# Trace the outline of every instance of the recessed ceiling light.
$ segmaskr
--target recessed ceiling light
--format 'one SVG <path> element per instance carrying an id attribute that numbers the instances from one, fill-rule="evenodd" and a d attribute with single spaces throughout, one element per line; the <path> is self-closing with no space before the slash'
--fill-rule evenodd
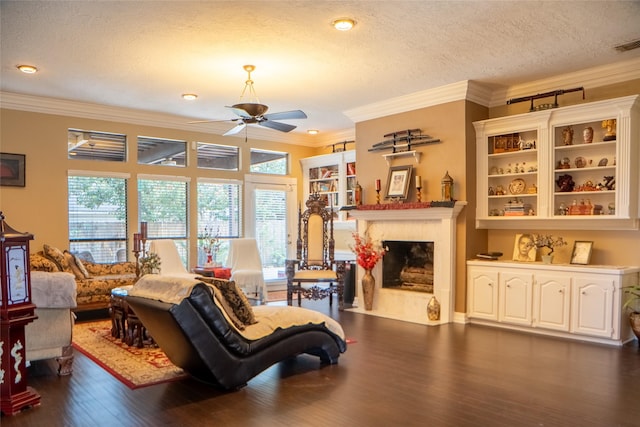
<path id="1" fill-rule="evenodd" d="M 186 100 L 194 100 L 198 98 L 198 95 L 196 94 L 188 93 L 184 93 L 186 94 L 182 94 L 182 98 Z"/>
<path id="2" fill-rule="evenodd" d="M 29 65 L 18 65 L 17 67 L 21 72 L 29 74 L 33 74 L 37 72 L 38 70 L 35 66 Z"/>
<path id="3" fill-rule="evenodd" d="M 315 129 L 311 129 L 307 131 L 308 134 L 313 135 L 317 135 L 319 132 L 320 131 Z"/>
<path id="4" fill-rule="evenodd" d="M 356 21 L 350 18 L 340 18 L 338 19 L 333 21 L 332 24 L 334 28 L 340 31 L 348 31 L 352 29 L 355 25 Z"/>

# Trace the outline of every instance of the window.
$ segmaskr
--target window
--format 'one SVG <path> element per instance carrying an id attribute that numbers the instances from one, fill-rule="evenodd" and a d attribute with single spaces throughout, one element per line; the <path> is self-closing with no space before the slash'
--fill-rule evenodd
<path id="1" fill-rule="evenodd" d="M 147 222 L 147 232 L 149 240 L 160 239 L 170 239 L 174 240 L 185 265 L 187 265 L 187 243 L 188 217 L 187 213 L 188 183 L 186 179 L 163 177 L 144 177 L 140 176 L 138 180 L 138 198 L 139 220 Z"/>
<path id="2" fill-rule="evenodd" d="M 288 153 L 251 149 L 251 157 L 250 172 L 255 173 L 260 173 L 282 175 L 286 175 L 288 171 Z"/>
<path id="3" fill-rule="evenodd" d="M 142 164 L 185 167 L 186 163 L 186 141 L 163 139 L 150 137 L 138 136 L 138 163 Z"/>
<path id="4" fill-rule="evenodd" d="M 83 176 L 81 172 L 70 172 L 68 180 L 69 247 L 71 252 L 77 254 L 84 259 L 99 263 L 109 263 L 127 260 L 127 227 L 126 214 L 127 210 L 126 199 L 127 177 L 119 176 Z"/>
<path id="5" fill-rule="evenodd" d="M 240 237 L 241 211 L 241 194 L 242 182 L 227 180 L 208 180 L 200 179 L 197 185 L 198 198 L 197 202 L 198 210 L 198 238 L 208 235 L 212 237 L 217 236 L 222 239 Z M 215 257 L 214 262 L 224 263 L 228 254 L 228 241 L 221 239 L 221 246 Z M 206 261 L 206 254 L 202 248 L 202 243 L 200 239 L 198 246 L 198 265 L 203 265 Z"/>
<path id="6" fill-rule="evenodd" d="M 68 129 L 68 158 L 75 160 L 95 160 L 121 162 L 126 162 L 126 136 L 122 134 L 109 133 L 92 131 L 86 131 L 75 129 Z"/>
<path id="7" fill-rule="evenodd" d="M 239 170 L 239 147 L 197 142 L 197 162 L 198 168 L 229 170 Z"/>

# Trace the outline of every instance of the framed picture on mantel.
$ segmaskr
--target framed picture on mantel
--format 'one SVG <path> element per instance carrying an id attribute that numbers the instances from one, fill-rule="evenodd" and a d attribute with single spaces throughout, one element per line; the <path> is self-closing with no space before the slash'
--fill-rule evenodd
<path id="1" fill-rule="evenodd" d="M 390 167 L 387 182 L 386 199 L 399 199 L 404 200 L 408 197 L 409 184 L 411 179 L 411 175 L 413 167 L 410 165 L 405 166 Z"/>

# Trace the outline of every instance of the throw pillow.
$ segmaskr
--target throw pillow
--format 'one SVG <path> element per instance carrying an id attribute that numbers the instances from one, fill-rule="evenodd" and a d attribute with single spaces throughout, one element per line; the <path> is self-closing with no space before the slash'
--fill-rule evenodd
<path id="1" fill-rule="evenodd" d="M 43 247 L 45 256 L 46 256 L 58 265 L 60 271 L 73 273 L 72 272 L 68 263 L 68 262 L 65 258 L 64 253 L 58 249 L 47 244 L 44 244 Z"/>
<path id="2" fill-rule="evenodd" d="M 30 254 L 30 269 L 34 271 L 55 272 L 60 271 L 57 265 L 52 261 L 43 255 L 42 251 L 34 254 Z"/>
<path id="3" fill-rule="evenodd" d="M 213 291 L 215 300 L 217 303 L 237 329 L 241 330 L 245 330 L 245 325 L 235 314 L 232 308 L 224 297 L 219 289 L 215 286 L 210 286 L 210 289 Z M 207 278 L 200 278 L 199 276 L 198 280 Z"/>
<path id="4" fill-rule="evenodd" d="M 235 281 L 213 278 L 204 278 L 202 277 L 198 279 L 211 284 L 212 284 L 220 291 L 225 301 L 232 309 L 236 317 L 246 326 L 257 323 L 253 311 L 249 302 L 240 288 L 236 285 Z"/>
<path id="5" fill-rule="evenodd" d="M 65 250 L 64 252 L 64 256 L 66 260 L 69 265 L 71 271 L 74 275 L 76 279 L 80 279 L 81 280 L 85 278 L 83 273 L 81 271 L 76 264 L 74 256 L 69 252 Z"/>
<path id="6" fill-rule="evenodd" d="M 81 259 L 78 255 L 72 254 L 76 265 L 81 272 L 83 274 L 84 278 L 91 278 L 91 276 L 89 272 L 88 272 Z"/>

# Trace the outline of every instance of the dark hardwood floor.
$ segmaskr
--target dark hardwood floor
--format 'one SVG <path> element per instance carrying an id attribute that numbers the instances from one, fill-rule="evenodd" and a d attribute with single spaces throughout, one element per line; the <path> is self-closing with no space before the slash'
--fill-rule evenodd
<path id="1" fill-rule="evenodd" d="M 0 423 L 3 427 L 60 426 L 427 426 L 640 426 L 640 354 L 637 341 L 620 348 L 545 337 L 473 325 L 452 324 L 436 327 L 430 327 L 348 312 L 338 312 L 335 304 L 330 314 L 341 322 L 348 337 L 356 340 L 341 357 L 338 365 L 320 367 L 317 358 L 304 355 L 275 365 L 255 378 L 240 391 L 225 393 L 192 379 L 131 390 L 77 351 L 73 375 L 61 378 L 55 375 L 55 364 L 47 361 L 34 363 L 29 370 L 29 383 L 41 394 L 41 405 L 11 417 L 2 416 Z M 313 303 L 303 301 L 303 306 L 329 312 L 327 300 Z"/>

